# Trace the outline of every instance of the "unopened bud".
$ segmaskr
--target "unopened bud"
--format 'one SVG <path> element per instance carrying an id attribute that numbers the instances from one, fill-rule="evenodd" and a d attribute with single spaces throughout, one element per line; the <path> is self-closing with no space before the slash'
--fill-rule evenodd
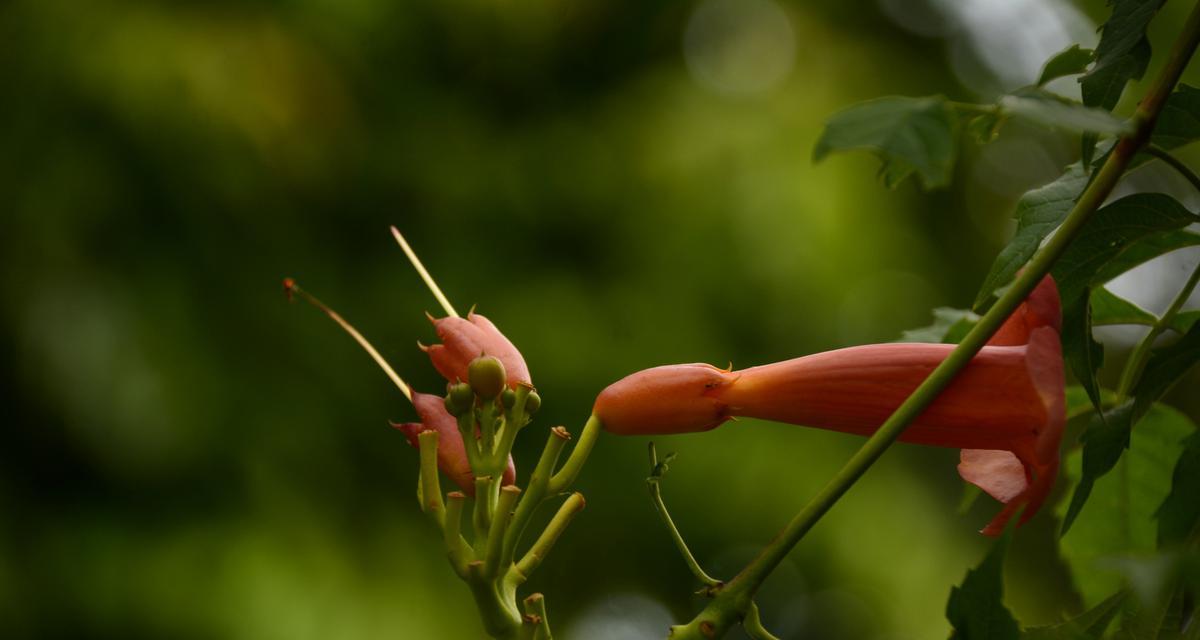
<path id="1" fill-rule="evenodd" d="M 468 412 L 472 409 L 475 394 L 470 385 L 463 383 L 448 385 L 448 390 L 445 399 L 445 409 L 453 416 L 458 417 Z"/>
<path id="2" fill-rule="evenodd" d="M 506 375 L 504 366 L 497 357 L 483 355 L 472 360 L 468 367 L 468 381 L 475 394 L 485 400 L 492 400 L 506 388 Z"/>
<path id="3" fill-rule="evenodd" d="M 541 405 L 541 400 L 537 392 L 531 390 L 526 398 L 525 409 L 528 414 L 531 415 L 535 414 L 539 409 Z"/>
<path id="4" fill-rule="evenodd" d="M 501 400 L 502 404 L 505 409 L 510 409 L 514 406 L 516 399 L 516 393 L 511 389 L 505 389 L 501 395 Z"/>

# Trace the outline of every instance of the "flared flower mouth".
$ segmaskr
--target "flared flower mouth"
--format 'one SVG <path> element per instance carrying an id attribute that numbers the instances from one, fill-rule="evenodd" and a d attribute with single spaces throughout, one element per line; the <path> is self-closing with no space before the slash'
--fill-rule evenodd
<path id="1" fill-rule="evenodd" d="M 730 372 L 702 364 L 664 366 L 640 371 L 606 388 L 597 399 L 594 412 L 609 431 L 621 434 L 667 434 L 709 430 L 732 417 L 751 417 L 865 435 L 872 434 L 953 350 L 953 345 L 918 343 L 890 343 L 858 346 Z M 1036 513 L 1052 486 L 1058 470 L 1059 445 L 1065 420 L 1063 364 L 1059 334 L 1060 315 L 1057 288 L 1048 276 L 947 388 L 901 434 L 900 441 L 961 449 L 960 475 L 1006 505 L 982 532 L 991 535 L 999 533 L 1012 515 L 1024 506 L 1023 522 Z"/>

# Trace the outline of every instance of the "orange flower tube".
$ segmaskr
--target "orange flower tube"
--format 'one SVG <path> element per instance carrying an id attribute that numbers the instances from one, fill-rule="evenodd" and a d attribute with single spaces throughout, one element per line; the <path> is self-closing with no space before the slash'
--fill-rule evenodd
<path id="1" fill-rule="evenodd" d="M 435 368 L 450 382 L 468 381 L 467 371 L 469 363 L 482 354 L 493 356 L 500 360 L 507 373 L 507 385 L 513 389 L 519 384 L 532 385 L 529 371 L 522 356 L 513 343 L 504 336 L 490 320 L 480 314 L 469 313 L 465 319 L 460 317 L 430 318 L 442 344 L 421 347 L 430 357 Z"/>
<path id="2" fill-rule="evenodd" d="M 732 372 L 705 365 L 673 365 L 637 372 L 602 391 L 593 410 L 608 431 L 620 434 L 670 434 L 710 430 L 733 416 L 752 417 L 870 436 L 953 350 L 954 345 L 888 343 L 847 348 Z M 1036 513 L 1052 486 L 1058 470 L 1059 445 L 1065 420 L 1063 365 L 1059 335 L 1060 314 L 1057 288 L 1048 276 L 950 385 L 899 437 L 903 442 L 963 449 L 958 469 L 961 476 L 1007 506 L 982 532 L 997 535 L 1016 511 L 1024 506 L 1023 522 Z"/>
<path id="3" fill-rule="evenodd" d="M 421 419 L 419 423 L 392 424 L 402 432 L 412 446 L 419 447 L 418 435 L 423 431 L 432 430 L 439 434 L 437 451 L 438 467 L 468 495 L 474 495 L 475 490 L 474 475 L 469 462 L 462 437 L 456 419 L 445 410 L 443 398 L 414 391 L 412 398 L 413 405 Z M 502 478 L 502 485 L 512 484 L 515 479 L 515 467 L 510 454 L 507 467 Z"/>
<path id="4" fill-rule="evenodd" d="M 901 434 L 900 441 L 964 449 L 959 467 L 961 476 L 1008 505 L 984 532 L 996 535 L 1021 504 L 1029 504 L 1023 520 L 1032 516 L 1049 491 L 1058 469 L 1058 447 L 1065 419 L 1062 356 L 1058 333 L 1049 326 L 1033 329 L 1025 346 L 986 346 L 922 414 Z M 730 415 L 759 418 L 870 436 L 953 349 L 953 345 L 925 344 L 881 344 L 854 347 L 743 370 L 719 395 Z"/>

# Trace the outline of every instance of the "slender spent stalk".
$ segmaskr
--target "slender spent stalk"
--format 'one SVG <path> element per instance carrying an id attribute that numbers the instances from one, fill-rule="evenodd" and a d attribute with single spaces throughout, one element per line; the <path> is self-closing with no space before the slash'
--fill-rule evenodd
<path id="1" fill-rule="evenodd" d="M 350 324 L 339 314 L 303 289 L 291 278 L 285 278 L 283 283 L 285 291 L 290 299 L 296 295 L 326 314 L 357 342 L 370 356 L 392 381 L 406 398 L 411 402 L 412 398 L 412 392 L 410 387 L 394 370 L 366 338 Z"/>
<path id="2" fill-rule="evenodd" d="M 424 266 L 403 236 L 395 226 L 391 226 L 390 230 L 412 265 L 447 314 L 452 317 L 459 317 L 459 315 Z"/>

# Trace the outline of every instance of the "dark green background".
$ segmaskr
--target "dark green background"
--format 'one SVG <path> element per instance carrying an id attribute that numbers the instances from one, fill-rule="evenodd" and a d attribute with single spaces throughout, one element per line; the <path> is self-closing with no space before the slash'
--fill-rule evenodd
<path id="1" fill-rule="evenodd" d="M 680 43 L 693 3 L 327 0 L 195 2 L 17 0 L 0 7 L 0 236 L 7 429 L 0 450 L 0 627 L 7 638 L 475 638 L 481 633 L 467 590 L 452 574 L 414 499 L 416 455 L 386 421 L 413 419 L 412 409 L 354 344 L 311 308 L 286 303 L 278 282 L 290 275 L 357 324 L 417 389 L 436 392 L 443 384 L 415 343 L 435 340 L 422 312 L 438 308 L 386 231 L 398 224 L 461 311 L 476 303 L 523 350 L 545 405 L 515 452 L 522 473 L 535 461 L 547 427 L 560 423 L 578 432 L 599 389 L 633 370 L 671 362 L 757 364 L 852 344 L 885 341 L 927 321 L 933 305 L 966 306 L 1006 234 L 1013 201 L 1071 159 L 1075 142 L 1010 126 L 993 153 L 966 147 L 955 189 L 932 194 L 881 188 L 866 154 L 808 160 L 824 117 L 848 103 L 892 93 L 975 99 L 951 74 L 943 40 L 907 34 L 870 3 L 790 3 L 785 6 L 796 43 L 790 74 L 772 91 L 745 96 L 714 92 L 690 75 Z M 807 537 L 761 595 L 765 622 L 783 637 L 921 639 L 945 636 L 945 595 L 988 544 L 976 532 L 996 510 L 986 499 L 961 516 L 955 451 L 898 446 Z M 701 600 L 645 495 L 645 439 L 602 438 L 578 483 L 589 504 L 527 587 L 545 592 L 551 619 L 563 638 L 624 638 L 644 618 L 652 628 L 689 618 Z M 854 437 L 746 420 L 694 437 L 662 438 L 660 450 L 680 452 L 663 490 L 680 526 L 709 572 L 728 578 L 795 513 L 861 442 Z M 1053 520 L 1047 514 L 1019 535 L 1010 566 L 1009 603 L 1024 622 L 1045 622 L 1077 603 L 1049 548 Z M 1154 28 L 1170 36 L 1185 6 L 1171 7 Z M 607 618 L 609 635 L 586 630 Z"/>

